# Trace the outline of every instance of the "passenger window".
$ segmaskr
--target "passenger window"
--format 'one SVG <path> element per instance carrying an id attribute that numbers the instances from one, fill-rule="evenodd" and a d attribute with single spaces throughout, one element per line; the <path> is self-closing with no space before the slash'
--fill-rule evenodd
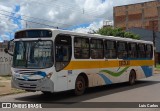
<path id="1" fill-rule="evenodd" d="M 74 42 L 74 55 L 76 59 L 89 59 L 90 58 L 89 51 L 89 38 L 77 37 L 75 37 Z"/>
<path id="2" fill-rule="evenodd" d="M 117 47 L 118 58 L 123 59 L 123 58 L 127 58 L 127 43 L 125 42 L 118 42 Z"/>
<path id="3" fill-rule="evenodd" d="M 137 44 L 135 43 L 129 43 L 128 46 L 128 57 L 131 58 L 137 58 Z"/>
<path id="4" fill-rule="evenodd" d="M 116 53 L 116 41 L 105 41 L 105 58 L 108 59 L 112 59 L 117 58 Z"/>
<path id="5" fill-rule="evenodd" d="M 145 58 L 146 57 L 145 54 L 146 56 L 145 51 L 145 45 L 143 44 L 138 44 L 138 58 Z"/>
<path id="6" fill-rule="evenodd" d="M 94 59 L 100 59 L 104 58 L 103 44 L 103 40 L 97 39 L 91 39 L 90 48 L 91 46 L 91 58 Z"/>
<path id="7" fill-rule="evenodd" d="M 152 58 L 153 54 L 152 46 L 150 45 L 146 45 L 146 58 Z"/>

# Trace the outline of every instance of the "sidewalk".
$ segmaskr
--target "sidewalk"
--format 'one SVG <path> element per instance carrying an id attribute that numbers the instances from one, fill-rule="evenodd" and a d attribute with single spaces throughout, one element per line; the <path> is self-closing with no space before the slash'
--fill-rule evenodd
<path id="1" fill-rule="evenodd" d="M 11 88 L 11 82 L 10 84 L 11 80 L 11 77 L 9 76 L 0 76 L 0 96 L 12 94 L 22 93 L 26 91 L 22 90 Z M 154 74 L 160 74 L 160 69 L 155 69 Z"/>

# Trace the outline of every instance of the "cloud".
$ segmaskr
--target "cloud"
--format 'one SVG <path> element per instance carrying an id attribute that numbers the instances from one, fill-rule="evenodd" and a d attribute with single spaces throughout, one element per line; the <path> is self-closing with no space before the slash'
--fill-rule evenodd
<path id="1" fill-rule="evenodd" d="M 113 7 L 116 6 L 130 4 L 136 3 L 150 1 L 148 0 L 106 0 L 102 2 L 102 0 L 54 0 L 56 1 L 48 0 L 49 1 L 43 0 L 39 1 L 33 0 L 29 0 L 31 1 L 27 1 L 20 3 L 21 7 L 19 13 L 23 15 L 26 15 L 33 16 L 36 18 L 42 18 L 40 20 L 32 18 L 29 18 L 23 17 L 28 20 L 33 21 L 39 22 L 43 24 L 47 24 L 46 26 L 44 25 L 33 23 L 27 22 L 28 27 L 48 27 L 53 26 L 61 28 L 65 28 L 80 24 L 85 23 L 91 23 L 98 20 L 113 20 Z M 22 24 L 25 27 L 26 22 L 23 21 Z M 44 20 L 42 20 L 42 19 L 46 19 Z"/>
<path id="2" fill-rule="evenodd" d="M 7 35 L 1 35 L 2 40 L 9 40 L 9 36 Z"/>
<path id="3" fill-rule="evenodd" d="M 13 14 L 8 12 L 14 12 L 14 8 L 13 4 L 12 6 L 8 4 L 4 4 L 7 2 L 5 0 L 3 3 L 3 0 L 0 4 L 0 35 L 1 41 L 4 40 L 8 40 L 9 36 L 8 38 L 6 34 L 11 33 L 13 33 L 16 28 L 17 30 L 18 26 L 15 22 L 14 24 L 14 20 L 10 17 L 14 15 Z"/>
<path id="4" fill-rule="evenodd" d="M 6 34 L 9 30 L 13 30 L 13 32 L 20 27 L 25 28 L 27 23 L 27 28 L 43 27 L 55 27 L 64 28 L 73 27 L 71 26 L 87 23 L 92 23 L 88 26 L 75 29 L 75 30 L 80 31 L 80 30 L 86 32 L 86 30 L 96 29 L 99 28 L 99 24 L 101 24 L 103 20 L 113 20 L 113 7 L 116 6 L 130 4 L 149 1 L 151 0 L 53 0 L 39 0 L 41 1 L 33 0 L 1 0 L 0 5 L 0 10 L 2 9 L 5 10 L 16 13 L 16 14 L 6 13 L 4 14 L 8 14 L 15 17 L 19 17 L 30 22 L 22 21 L 18 25 L 15 21 L 15 19 L 7 18 L 4 17 L 0 14 L 1 21 L 0 22 L 0 35 Z M 16 12 L 15 11 L 15 7 L 18 6 L 21 8 Z M 99 22 L 94 22 L 97 21 L 101 21 L 101 23 Z M 0 11 L 0 12 L 1 13 L 5 13 L 4 12 Z M 22 15 L 24 16 L 18 16 L 20 15 L 18 14 Z"/>
<path id="5" fill-rule="evenodd" d="M 94 33 L 92 32 L 96 31 L 103 26 L 103 21 L 100 21 L 96 22 L 92 22 L 89 26 L 85 27 L 81 27 L 71 30 L 75 32 L 86 33 Z"/>

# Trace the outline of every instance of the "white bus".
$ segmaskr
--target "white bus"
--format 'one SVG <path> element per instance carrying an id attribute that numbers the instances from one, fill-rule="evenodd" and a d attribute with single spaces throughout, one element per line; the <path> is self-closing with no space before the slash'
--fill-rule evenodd
<path id="1" fill-rule="evenodd" d="M 104 36 L 95 34 L 86 34 L 78 33 L 56 29 L 27 29 L 16 32 L 14 40 L 15 46 L 13 54 L 13 65 L 11 69 L 12 73 L 12 79 L 11 83 L 13 88 L 22 89 L 28 91 L 41 91 L 46 94 L 50 93 L 70 90 L 74 90 L 76 95 L 82 95 L 87 87 L 92 87 L 106 85 L 115 83 L 126 82 L 128 81 L 130 84 L 134 84 L 136 80 L 152 76 L 153 74 L 154 57 L 153 48 L 153 43 L 149 41 L 136 40 L 125 38 L 108 36 Z"/>

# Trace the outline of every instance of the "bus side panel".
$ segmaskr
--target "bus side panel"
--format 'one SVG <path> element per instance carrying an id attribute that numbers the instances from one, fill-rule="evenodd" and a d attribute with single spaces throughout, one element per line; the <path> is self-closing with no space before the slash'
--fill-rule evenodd
<path id="1" fill-rule="evenodd" d="M 55 80 L 54 89 L 55 92 L 63 91 L 68 90 L 68 84 L 67 86 L 68 81 L 67 72 L 66 70 L 60 70 L 62 71 L 56 72 L 56 78 L 53 80 Z"/>
<path id="2" fill-rule="evenodd" d="M 129 67 L 115 67 L 113 68 L 103 68 L 101 69 L 99 74 L 104 80 L 106 85 L 109 84 L 117 83 L 122 82 L 128 81 L 129 74 L 130 70 Z"/>
<path id="3" fill-rule="evenodd" d="M 151 66 L 133 66 L 134 64 L 129 65 L 129 66 L 117 67 L 115 66 L 119 66 L 118 65 L 114 65 L 113 62 L 107 62 L 107 64 L 102 62 L 103 63 L 99 66 L 96 65 L 98 64 L 92 64 L 94 63 L 90 62 L 91 65 L 87 64 L 86 66 L 84 63 L 89 63 L 87 62 L 77 62 L 77 64 L 75 67 L 75 63 L 73 66 L 72 64 L 73 70 L 70 66 L 70 68 L 67 73 L 68 73 L 68 82 L 67 80 L 68 86 L 68 90 L 73 89 L 75 88 L 75 84 L 77 76 L 82 73 L 85 73 L 87 75 L 88 79 L 89 87 L 93 87 L 98 86 L 111 84 L 116 83 L 125 82 L 129 81 L 129 77 L 131 70 L 134 70 L 136 73 L 136 79 L 141 79 L 147 77 L 152 76 L 153 72 L 153 67 Z M 117 61 L 115 61 L 116 64 L 119 62 Z M 93 68 L 96 67 L 98 68 Z M 137 65 L 136 63 L 135 65 Z"/>
<path id="4" fill-rule="evenodd" d="M 136 74 L 138 80 L 139 79 L 140 79 L 148 77 L 153 76 L 153 66 L 139 66 L 137 72 L 136 71 L 137 75 Z"/>
<path id="5" fill-rule="evenodd" d="M 93 87 L 103 85 L 105 85 L 105 83 L 103 79 L 99 76 L 98 71 L 99 73 L 99 68 L 97 69 L 98 68 L 94 69 L 84 69 L 70 70 L 68 71 L 72 72 L 72 74 L 68 74 L 68 82 L 69 80 L 68 85 L 68 90 L 76 88 L 75 87 L 75 83 L 78 76 L 79 75 L 82 73 L 86 74 L 86 75 L 88 78 L 88 87 Z"/>

